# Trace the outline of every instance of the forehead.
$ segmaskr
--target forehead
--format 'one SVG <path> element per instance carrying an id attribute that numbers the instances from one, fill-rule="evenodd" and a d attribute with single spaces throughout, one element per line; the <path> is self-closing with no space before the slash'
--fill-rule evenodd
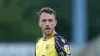
<path id="1" fill-rule="evenodd" d="M 43 12 L 40 16 L 40 19 L 54 19 L 55 18 L 54 14 L 51 14 Z"/>

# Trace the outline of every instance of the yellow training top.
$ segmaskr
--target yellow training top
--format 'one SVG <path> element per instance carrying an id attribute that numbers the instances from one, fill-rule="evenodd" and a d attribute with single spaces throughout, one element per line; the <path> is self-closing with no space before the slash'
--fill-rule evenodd
<path id="1" fill-rule="evenodd" d="M 38 40 L 38 42 L 36 44 L 36 49 L 35 56 L 65 56 L 70 55 L 70 50 L 69 46 L 67 42 L 64 38 L 60 36 L 56 33 L 55 33 L 51 38 L 45 41 L 41 40 L 43 39 Z"/>

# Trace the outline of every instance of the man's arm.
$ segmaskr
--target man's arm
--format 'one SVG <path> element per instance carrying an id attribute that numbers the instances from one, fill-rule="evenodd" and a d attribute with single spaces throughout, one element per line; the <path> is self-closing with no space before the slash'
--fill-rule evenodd
<path id="1" fill-rule="evenodd" d="M 55 37 L 55 47 L 59 56 L 70 56 L 71 55 L 70 50 L 69 44 L 68 44 L 66 40 L 59 36 L 60 37 Z"/>

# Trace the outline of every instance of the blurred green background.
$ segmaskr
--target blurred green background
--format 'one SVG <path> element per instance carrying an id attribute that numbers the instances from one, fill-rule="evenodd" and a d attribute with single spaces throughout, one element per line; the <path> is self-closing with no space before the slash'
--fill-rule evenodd
<path id="1" fill-rule="evenodd" d="M 41 29 L 38 25 L 38 21 L 39 17 L 38 17 L 37 13 L 41 8 L 46 7 L 50 7 L 54 9 L 56 11 L 57 15 L 58 25 L 57 23 L 56 31 L 65 38 L 69 40 L 67 41 L 71 41 L 72 40 L 71 36 L 72 30 L 71 32 L 72 28 L 72 21 L 71 23 L 72 17 L 72 4 L 71 0 L 0 0 L 0 42 L 32 42 L 41 37 L 42 35 Z M 88 41 L 92 40 L 92 39 L 100 33 L 100 8 L 99 4 L 100 6 L 99 0 L 88 0 L 88 4 L 87 9 L 88 9 L 87 13 L 88 12 L 87 16 L 88 18 L 87 17 L 88 23 Z"/>
<path id="2" fill-rule="evenodd" d="M 100 5 L 99 7 L 100 3 L 100 0 L 88 0 L 88 7 L 87 5 L 88 9 L 88 16 L 87 14 L 88 18 L 88 40 L 92 40 L 92 39 L 96 38 L 96 36 L 100 35 Z"/>

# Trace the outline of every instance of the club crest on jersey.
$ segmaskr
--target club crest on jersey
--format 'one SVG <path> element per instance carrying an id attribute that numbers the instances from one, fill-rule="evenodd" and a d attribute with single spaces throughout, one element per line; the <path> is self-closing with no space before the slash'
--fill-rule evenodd
<path id="1" fill-rule="evenodd" d="M 64 48 L 67 54 L 70 54 L 70 50 L 69 45 L 64 45 Z"/>
<path id="2" fill-rule="evenodd" d="M 46 49 L 47 51 L 50 45 L 51 44 L 49 44 L 46 45 Z"/>

